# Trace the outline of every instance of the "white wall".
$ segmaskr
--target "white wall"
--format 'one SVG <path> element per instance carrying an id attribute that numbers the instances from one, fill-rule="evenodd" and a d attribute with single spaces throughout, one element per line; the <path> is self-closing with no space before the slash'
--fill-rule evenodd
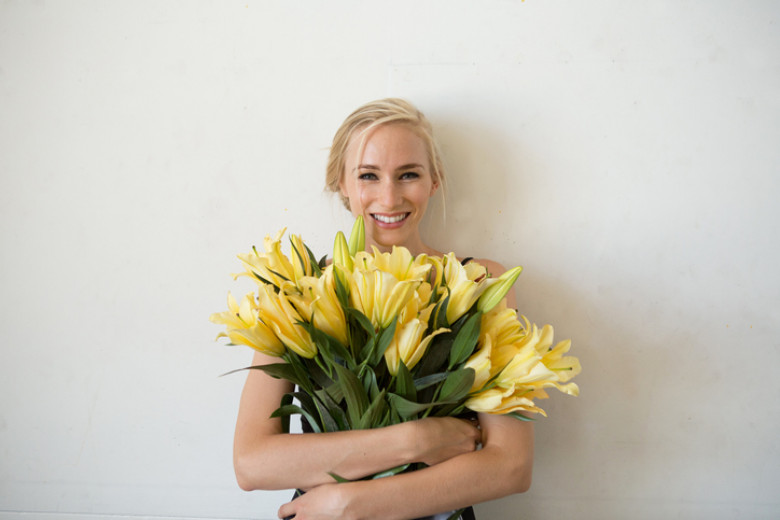
<path id="1" fill-rule="evenodd" d="M 247 362 L 251 353 L 212 342 L 218 330 L 206 317 L 223 308 L 226 290 L 241 291 L 228 274 L 239 269 L 235 256 L 286 224 L 324 253 L 336 229 L 348 229 L 350 218 L 320 189 L 327 145 L 344 115 L 364 101 L 390 95 L 408 97 L 425 110 L 436 125 L 452 178 L 446 225 L 436 216 L 427 224 L 433 245 L 526 268 L 518 283 L 521 310 L 537 322 L 555 323 L 558 338 L 571 337 L 584 366 L 579 399 L 556 396 L 545 404 L 551 417 L 538 421 L 535 479 L 531 492 L 478 507 L 482 519 L 603 518 L 775 518 L 780 516 L 779 379 L 780 296 L 778 212 L 780 153 L 780 4 L 772 1 L 410 1 L 376 2 L 5 0 L 0 5 L 0 365 L 0 520 L 27 518 L 30 512 L 58 520 L 84 517 L 271 518 L 288 493 L 241 493 L 232 479 L 231 438 L 242 376 L 216 377 Z"/>

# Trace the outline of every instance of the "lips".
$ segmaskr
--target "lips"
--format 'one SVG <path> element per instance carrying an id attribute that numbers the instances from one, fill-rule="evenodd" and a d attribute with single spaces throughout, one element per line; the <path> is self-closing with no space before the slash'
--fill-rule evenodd
<path id="1" fill-rule="evenodd" d="M 372 218 L 381 224 L 390 225 L 398 224 L 403 222 L 411 214 L 407 212 L 408 213 L 403 213 L 390 215 L 384 214 L 372 213 L 371 216 Z"/>

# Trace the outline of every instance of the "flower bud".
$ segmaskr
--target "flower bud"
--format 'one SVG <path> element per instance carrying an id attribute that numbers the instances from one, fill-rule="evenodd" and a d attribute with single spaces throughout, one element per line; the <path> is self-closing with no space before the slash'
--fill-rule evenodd
<path id="1" fill-rule="evenodd" d="M 349 240 L 349 252 L 353 257 L 357 252 L 365 250 L 365 228 L 363 218 L 362 216 L 358 216 L 353 226 Z"/>
<path id="2" fill-rule="evenodd" d="M 486 289 L 479 298 L 477 306 L 482 313 L 487 313 L 501 301 L 507 294 L 522 271 L 522 267 L 519 266 L 507 271 L 498 278 L 496 282 Z"/>
<path id="3" fill-rule="evenodd" d="M 341 231 L 338 231 L 335 238 L 333 252 L 333 264 L 336 266 L 340 266 L 349 272 L 351 272 L 353 268 L 353 262 L 345 236 Z"/>

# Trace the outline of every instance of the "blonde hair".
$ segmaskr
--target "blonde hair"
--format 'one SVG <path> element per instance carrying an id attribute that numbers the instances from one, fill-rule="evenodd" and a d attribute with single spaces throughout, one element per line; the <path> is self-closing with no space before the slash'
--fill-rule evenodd
<path id="1" fill-rule="evenodd" d="M 382 125 L 393 124 L 403 124 L 407 126 L 423 140 L 429 160 L 429 165 L 434 183 L 439 185 L 444 192 L 445 182 L 444 169 L 438 148 L 433 137 L 432 126 L 424 114 L 408 101 L 398 98 L 387 98 L 370 102 L 358 108 L 347 117 L 334 136 L 326 169 L 326 189 L 339 194 L 345 207 L 349 209 L 349 201 L 340 191 L 340 185 L 345 168 L 347 151 L 353 136 L 357 131 L 361 134 L 360 151 L 364 148 L 366 138 L 372 130 Z"/>

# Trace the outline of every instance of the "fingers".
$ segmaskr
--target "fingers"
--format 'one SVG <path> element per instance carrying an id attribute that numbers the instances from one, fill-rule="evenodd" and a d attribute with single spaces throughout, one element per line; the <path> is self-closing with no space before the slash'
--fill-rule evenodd
<path id="1" fill-rule="evenodd" d="M 287 503 L 282 505 L 279 509 L 277 514 L 278 518 L 286 520 L 294 518 L 295 514 L 294 507 L 291 501 Z"/>

